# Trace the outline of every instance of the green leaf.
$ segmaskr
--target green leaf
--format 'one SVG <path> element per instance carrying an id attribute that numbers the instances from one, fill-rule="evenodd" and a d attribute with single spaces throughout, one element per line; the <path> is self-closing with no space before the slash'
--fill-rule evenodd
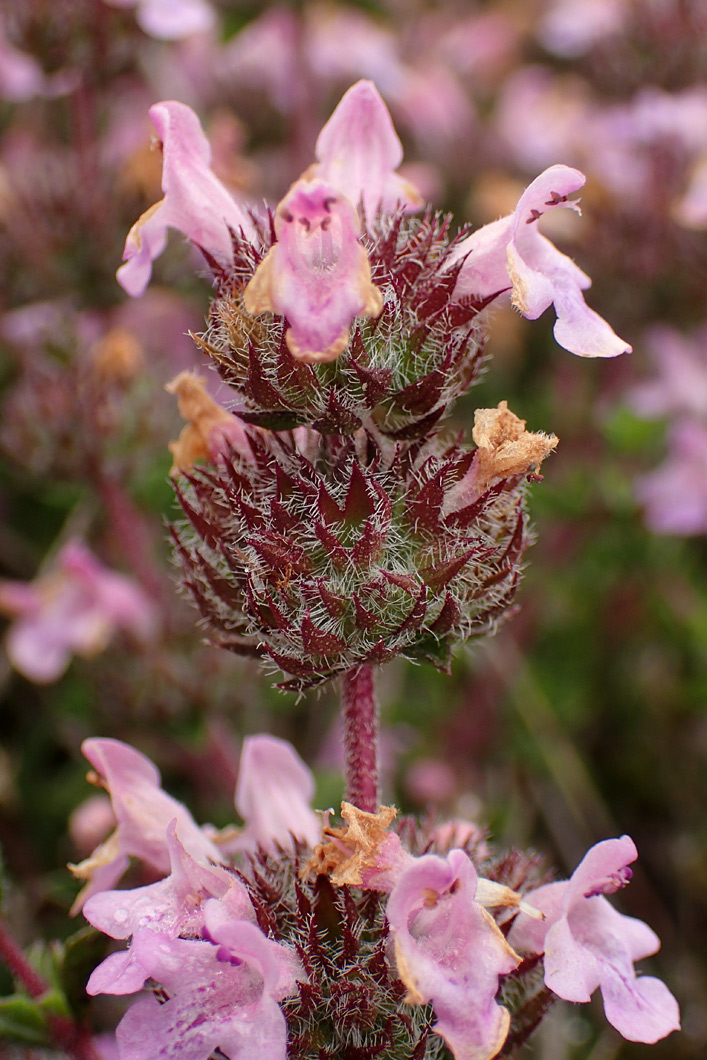
<path id="1" fill-rule="evenodd" d="M 51 1041 L 38 1001 L 25 996 L 17 994 L 0 999 L 0 1038 L 24 1044 L 43 1046 L 49 1046 Z"/>
<path id="2" fill-rule="evenodd" d="M 108 944 L 107 937 L 90 926 L 82 928 L 65 941 L 63 957 L 59 970 L 60 984 L 73 1011 L 81 1008 L 87 1001 L 85 986 L 92 971 L 105 957 Z"/>
<path id="3" fill-rule="evenodd" d="M 48 1016 L 58 1016 L 71 1019 L 72 1015 L 65 996 L 63 992 L 59 989 L 51 989 L 36 1000 L 36 1004 L 43 1015 Z"/>

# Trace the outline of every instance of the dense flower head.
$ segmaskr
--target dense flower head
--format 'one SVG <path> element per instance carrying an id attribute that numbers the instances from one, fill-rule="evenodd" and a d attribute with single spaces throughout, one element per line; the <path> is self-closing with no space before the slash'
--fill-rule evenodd
<path id="1" fill-rule="evenodd" d="M 453 647 L 463 639 L 489 632 L 508 612 L 518 583 L 521 558 L 528 541 L 522 486 L 556 444 L 556 439 L 525 432 L 524 424 L 503 405 L 485 413 L 475 427 L 476 449 L 444 444 L 440 439 L 408 446 L 388 442 L 362 430 L 350 438 L 315 434 L 251 432 L 252 459 L 244 460 L 235 451 L 230 462 L 179 479 L 179 497 L 188 521 L 173 529 L 184 582 L 209 625 L 214 641 L 237 652 L 268 658 L 292 677 L 285 687 L 302 689 L 366 662 L 383 662 L 399 654 L 447 668 Z"/>
<path id="2" fill-rule="evenodd" d="M 243 238 L 233 239 L 234 265 L 216 272 L 216 296 L 210 308 L 207 331 L 197 341 L 227 383 L 239 392 L 242 418 L 260 426 L 278 430 L 305 424 L 323 432 L 348 434 L 369 421 L 386 434 L 409 438 L 430 429 L 451 403 L 471 386 L 483 368 L 484 299 L 453 297 L 459 266 L 449 267 L 450 254 L 458 241 L 450 237 L 450 218 L 429 214 L 420 219 L 407 217 L 400 211 L 383 217 L 364 234 L 368 258 L 364 269 L 361 259 L 349 278 L 343 277 L 340 298 L 365 275 L 378 293 L 374 313 L 340 319 L 332 334 L 341 336 L 342 320 L 350 337 L 332 364 L 303 364 L 292 356 L 293 330 L 280 315 L 269 322 L 248 313 L 253 283 L 280 243 L 270 247 L 270 234 L 261 228 L 261 250 Z M 305 292 L 303 303 L 312 307 L 312 300 Z"/>

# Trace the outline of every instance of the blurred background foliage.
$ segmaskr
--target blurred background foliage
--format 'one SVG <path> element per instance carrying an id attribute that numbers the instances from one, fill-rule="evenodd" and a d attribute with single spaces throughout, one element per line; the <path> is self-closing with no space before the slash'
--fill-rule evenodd
<path id="1" fill-rule="evenodd" d="M 529 498 L 536 534 L 512 623 L 456 660 L 451 677 L 396 661 L 380 674 L 386 795 L 404 810 L 487 821 L 494 842 L 535 847 L 565 875 L 597 839 L 629 833 L 640 850 L 639 870 L 621 908 L 650 922 L 664 942 L 652 964 L 682 1002 L 685 1031 L 653 1047 L 624 1044 L 595 1010 L 558 1006 L 526 1053 L 556 1060 L 698 1060 L 707 1051 L 707 819 L 704 778 L 707 765 L 707 524 L 661 534 L 635 486 L 663 461 L 680 408 L 646 419 L 631 396 L 640 382 L 668 371 L 647 353 L 649 328 L 659 323 L 686 335 L 705 322 L 707 239 L 700 223 L 685 224 L 680 209 L 707 154 L 707 15 L 699 0 L 439 2 L 392 0 L 363 3 L 213 3 L 210 30 L 165 40 L 143 29 L 148 5 L 110 6 L 100 0 L 28 0 L 0 11 L 0 320 L 1 368 L 0 571 L 7 580 L 31 581 L 69 538 L 83 538 L 106 565 L 134 579 L 157 607 L 157 633 L 146 641 L 122 632 L 93 658 L 76 658 L 57 681 L 35 684 L 0 656 L 0 821 L 6 917 L 56 985 L 83 1014 L 82 978 L 93 954 L 67 957 L 59 946 L 81 928 L 66 915 L 78 887 L 64 867 L 94 845 L 71 815 L 89 796 L 80 741 L 96 734 L 128 740 L 160 765 L 167 790 L 188 803 L 198 821 L 230 822 L 240 738 L 264 730 L 289 738 L 318 773 L 318 806 L 336 805 L 341 795 L 335 688 L 298 700 L 276 691 L 258 667 L 202 643 L 194 611 L 177 595 L 163 523 L 174 514 L 167 445 L 180 428 L 173 400 L 162 387 L 178 370 L 201 363 L 186 333 L 200 330 L 210 293 L 190 250 L 173 237 L 143 300 L 131 304 L 113 279 L 126 233 L 137 216 L 159 197 L 160 158 L 150 150 L 149 104 L 173 97 L 195 106 L 213 142 L 215 171 L 252 201 L 277 200 L 311 159 L 316 132 L 346 88 L 360 76 L 375 79 L 404 142 L 406 165 L 436 206 L 477 225 L 511 211 L 521 190 L 545 165 L 562 161 L 588 172 L 583 216 L 552 236 L 595 279 L 589 301 L 635 349 L 630 358 L 584 362 L 555 345 L 549 320 L 527 323 L 508 309 L 491 310 L 487 374 L 455 411 L 451 427 L 471 429 L 474 409 L 506 400 L 531 430 L 554 431 L 562 441 Z M 11 1057 L 42 1046 L 42 1027 L 18 1000 L 0 1007 L 0 1031 Z M 695 496 L 707 495 L 707 454 L 685 474 Z M 102 1001 L 87 1012 L 98 1031 L 113 1026 L 116 1010 Z M 707 343 L 696 354 L 707 409 Z M 124 371 L 107 351 L 134 343 Z M 12 50 L 26 58 L 24 79 L 13 79 Z M 12 979 L 0 966 L 0 995 L 12 994 Z"/>

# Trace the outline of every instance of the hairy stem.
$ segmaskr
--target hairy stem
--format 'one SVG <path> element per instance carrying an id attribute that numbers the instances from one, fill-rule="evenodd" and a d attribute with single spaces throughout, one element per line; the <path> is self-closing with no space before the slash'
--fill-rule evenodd
<path id="1" fill-rule="evenodd" d="M 378 780 L 378 709 L 375 696 L 373 666 L 363 665 L 347 673 L 343 678 L 342 703 L 344 731 L 346 781 L 346 799 L 360 809 L 369 812 L 377 812 L 379 803 Z"/>
<path id="2" fill-rule="evenodd" d="M 0 919 L 0 959 L 8 968 L 17 981 L 32 998 L 39 998 L 50 989 L 47 984 L 31 965 L 20 946 L 8 930 L 4 923 Z M 44 1014 L 50 1032 L 55 1044 L 77 1060 L 100 1060 L 92 1042 L 90 1031 L 70 1018 L 58 1015 Z"/>

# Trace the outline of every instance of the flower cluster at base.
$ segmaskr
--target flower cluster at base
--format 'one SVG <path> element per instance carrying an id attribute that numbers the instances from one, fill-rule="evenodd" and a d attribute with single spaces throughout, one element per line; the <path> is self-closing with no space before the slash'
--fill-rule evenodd
<path id="1" fill-rule="evenodd" d="M 546 883 L 532 854 L 493 854 L 475 828 L 461 830 L 396 820 L 391 807 L 373 815 L 342 804 L 343 827 L 334 828 L 309 808 L 313 786 L 310 774 L 290 745 L 267 735 L 245 740 L 236 797 L 246 827 L 219 832 L 198 826 L 186 809 L 161 790 L 157 769 L 142 754 L 113 739 L 86 740 L 84 752 L 111 796 L 118 829 L 75 873 L 90 882 L 77 903 L 90 923 L 113 939 L 130 939 L 129 948 L 109 955 L 90 976 L 88 993 L 130 994 L 150 988 L 124 1015 L 116 1034 L 120 1060 L 147 1060 L 171 1056 L 207 1060 L 216 1051 L 232 1060 L 261 1055 L 267 1060 L 438 1058 L 446 1047 L 456 1060 L 486 1060 L 525 1041 L 557 996 L 585 1002 L 600 985 L 608 1020 L 629 1040 L 654 1042 L 680 1025 L 676 1001 L 659 980 L 636 976 L 632 962 L 658 949 L 658 938 L 641 922 L 618 914 L 605 899 L 628 882 L 636 850 L 629 837 L 597 844 L 566 883 Z M 112 890 L 133 855 L 163 879 L 131 890 Z"/>

